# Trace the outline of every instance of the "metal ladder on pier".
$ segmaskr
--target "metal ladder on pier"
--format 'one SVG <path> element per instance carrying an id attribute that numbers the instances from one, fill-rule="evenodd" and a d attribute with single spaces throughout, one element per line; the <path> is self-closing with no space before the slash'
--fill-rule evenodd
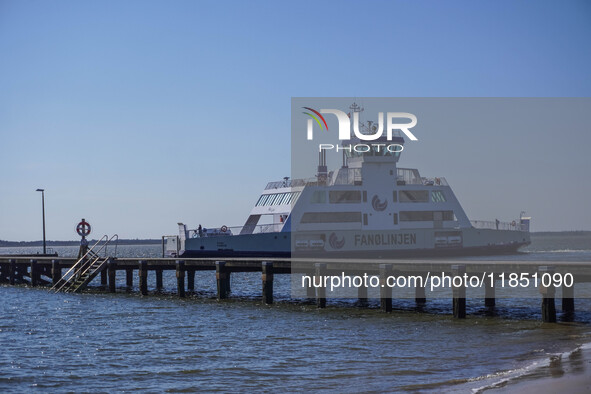
<path id="1" fill-rule="evenodd" d="M 106 234 L 92 246 L 62 277 L 50 290 L 57 292 L 61 291 L 66 292 L 80 292 L 85 289 L 90 282 L 101 272 L 107 268 L 108 261 L 112 257 L 116 257 L 117 251 L 118 235 L 116 234 L 109 238 Z M 107 255 L 107 249 L 108 245 L 113 243 L 115 244 L 113 256 Z"/>

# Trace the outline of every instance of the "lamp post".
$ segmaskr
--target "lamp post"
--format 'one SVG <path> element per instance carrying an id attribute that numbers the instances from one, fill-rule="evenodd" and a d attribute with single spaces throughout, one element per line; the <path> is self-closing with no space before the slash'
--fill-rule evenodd
<path id="1" fill-rule="evenodd" d="M 45 219 L 44 200 L 44 189 L 36 189 L 37 192 L 41 192 L 42 194 L 42 209 L 43 229 L 43 254 L 46 254 L 46 240 L 45 223 Z"/>

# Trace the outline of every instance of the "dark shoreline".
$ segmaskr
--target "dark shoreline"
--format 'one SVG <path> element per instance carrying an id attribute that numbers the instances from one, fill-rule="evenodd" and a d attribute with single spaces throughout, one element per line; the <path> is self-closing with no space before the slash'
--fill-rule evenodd
<path id="1" fill-rule="evenodd" d="M 160 239 L 119 239 L 118 245 L 160 245 L 163 241 Z M 8 241 L 0 240 L 0 247 L 35 247 L 43 245 L 43 241 Z M 47 241 L 46 244 L 48 246 L 80 246 L 80 240 L 75 241 Z M 98 241 L 94 239 L 88 239 L 89 243 L 93 244 Z"/>

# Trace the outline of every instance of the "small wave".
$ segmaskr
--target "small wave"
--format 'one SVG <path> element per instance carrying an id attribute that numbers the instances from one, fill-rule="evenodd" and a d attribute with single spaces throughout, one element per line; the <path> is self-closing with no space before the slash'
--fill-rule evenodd
<path id="1" fill-rule="evenodd" d="M 467 380 L 470 382 L 477 382 L 481 381 L 494 380 L 494 381 L 479 387 L 473 388 L 471 393 L 480 393 L 486 390 L 501 387 L 509 382 L 522 377 L 534 371 L 534 370 L 550 366 L 551 358 L 544 358 L 544 359 L 535 361 L 528 365 L 523 367 L 495 373 Z"/>
<path id="2" fill-rule="evenodd" d="M 529 364 L 519 368 L 509 370 L 491 374 L 475 378 L 468 379 L 468 382 L 488 381 L 488 383 L 481 386 L 471 389 L 472 393 L 480 393 L 490 389 L 503 387 L 509 383 L 533 374 L 536 371 L 549 367 L 554 363 L 567 359 L 576 352 L 583 350 L 591 350 L 591 342 L 589 342 L 578 346 L 572 350 L 567 351 L 560 353 L 549 353 L 544 358 L 536 360 Z"/>

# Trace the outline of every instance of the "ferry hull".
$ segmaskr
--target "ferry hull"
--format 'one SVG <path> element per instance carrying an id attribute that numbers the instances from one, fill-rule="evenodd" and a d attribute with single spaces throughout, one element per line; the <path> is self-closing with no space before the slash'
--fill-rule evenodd
<path id="1" fill-rule="evenodd" d="M 472 228 L 463 230 L 453 229 L 416 229 L 389 231 L 300 232 L 294 233 L 285 232 L 196 238 L 186 239 L 183 257 L 287 257 L 366 258 L 397 258 L 493 255 L 516 253 L 519 248 L 530 243 L 529 232 L 505 230 L 477 229 Z"/>

